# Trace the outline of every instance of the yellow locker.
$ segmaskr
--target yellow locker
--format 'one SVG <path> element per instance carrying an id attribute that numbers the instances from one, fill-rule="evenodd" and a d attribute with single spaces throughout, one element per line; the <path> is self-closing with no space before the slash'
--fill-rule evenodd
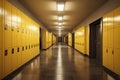
<path id="1" fill-rule="evenodd" d="M 104 46 L 103 47 L 103 65 L 108 68 L 108 48 Z"/>
<path id="2" fill-rule="evenodd" d="M 11 54 L 12 56 L 11 51 L 11 45 L 12 47 L 11 40 L 12 42 L 11 34 L 12 30 L 11 32 L 11 4 L 9 3 L 5 0 L 5 15 L 4 16 L 5 20 L 4 18 L 5 22 L 4 25 L 5 23 L 4 28 L 4 76 L 8 74 L 12 71 L 11 58 Z"/>
<path id="3" fill-rule="evenodd" d="M 21 38 L 21 13 L 17 8 L 17 47 L 21 46 L 22 43 Z"/>
<path id="4" fill-rule="evenodd" d="M 25 62 L 25 55 L 24 46 L 22 46 L 21 56 L 22 60 L 21 58 L 21 63 L 24 64 Z"/>
<path id="5" fill-rule="evenodd" d="M 12 49 L 12 58 L 11 56 L 12 62 L 12 71 L 16 70 L 18 66 L 18 58 L 17 49 L 18 48 L 14 47 Z"/>
<path id="6" fill-rule="evenodd" d="M 120 36 L 119 38 L 120 30 L 120 7 L 118 8 L 114 11 L 114 27 L 115 25 L 114 30 L 114 69 L 115 73 L 119 74 L 120 76 L 120 60 L 119 62 L 120 56 L 120 44 L 119 46 L 120 42 Z"/>
<path id="7" fill-rule="evenodd" d="M 0 50 L 4 49 L 3 48 L 3 26 L 1 22 L 0 24 Z"/>
<path id="8" fill-rule="evenodd" d="M 17 11 L 15 7 L 13 5 L 12 7 L 12 28 L 11 26 L 12 32 L 12 47 L 16 47 L 17 45 Z"/>
<path id="9" fill-rule="evenodd" d="M 113 65 L 114 69 L 114 72 L 120 75 L 120 60 L 119 62 L 120 56 L 120 48 L 117 49 L 116 47 L 114 50 L 114 67 Z"/>
<path id="10" fill-rule="evenodd" d="M 120 44 L 119 46 L 120 42 L 120 36 L 119 38 L 120 34 L 119 36 L 120 30 L 120 8 L 119 8 L 115 10 L 114 13 L 114 24 L 115 28 L 114 29 L 114 48 L 120 48 Z"/>
<path id="11" fill-rule="evenodd" d="M 11 33 L 11 4 L 6 1 L 5 2 L 5 21 L 4 30 L 4 34 L 5 38 L 4 36 L 5 40 L 4 38 L 5 42 L 5 48 L 10 48 L 11 46 L 11 40 L 12 42 Z"/>
<path id="12" fill-rule="evenodd" d="M 11 66 L 12 63 L 12 59 L 11 61 L 12 53 L 11 55 L 12 50 L 13 49 L 9 48 L 5 50 L 4 53 L 4 76 L 8 75 L 12 70 L 12 64 Z"/>
<path id="13" fill-rule="evenodd" d="M 0 63 L 0 78 L 1 80 L 3 69 L 3 52 L 2 54 L 3 50 L 3 0 L 0 0 L 0 60 L 1 58 Z"/>
<path id="14" fill-rule="evenodd" d="M 120 56 L 119 58 L 120 54 L 120 49 L 119 42 L 120 44 L 119 40 L 120 41 L 119 35 L 120 29 L 119 23 L 120 25 L 120 18 L 119 20 L 120 12 L 120 8 L 119 8 L 115 10 L 105 15 L 107 16 L 103 17 L 103 65 L 114 72 L 120 75 L 120 68 L 119 70 L 120 64 L 119 60 Z"/>
<path id="15" fill-rule="evenodd" d="M 21 47 L 17 47 L 17 51 L 18 59 L 17 58 L 18 62 L 18 67 L 20 67 L 22 63 L 22 54 L 21 56 L 22 52 L 21 51 Z"/>
<path id="16" fill-rule="evenodd" d="M 4 51 L 0 50 L 0 80 L 3 76 L 3 52 Z"/>
<path id="17" fill-rule="evenodd" d="M 108 67 L 109 69 L 113 71 L 113 62 L 114 64 L 113 59 L 114 57 L 113 52 L 113 48 L 108 48 L 108 54 L 107 58 L 108 62 L 107 61 Z"/>

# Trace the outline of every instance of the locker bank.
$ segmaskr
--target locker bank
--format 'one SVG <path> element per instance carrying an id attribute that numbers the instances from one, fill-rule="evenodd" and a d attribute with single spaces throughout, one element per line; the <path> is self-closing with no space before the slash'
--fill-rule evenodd
<path id="1" fill-rule="evenodd" d="M 28 0 L 0 0 L 0 80 L 120 80 L 120 0 L 36 0 L 32 1 Z"/>

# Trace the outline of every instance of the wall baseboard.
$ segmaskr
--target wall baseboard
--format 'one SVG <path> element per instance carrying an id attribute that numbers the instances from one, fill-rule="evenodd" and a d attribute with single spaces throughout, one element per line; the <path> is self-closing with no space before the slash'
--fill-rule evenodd
<path id="1" fill-rule="evenodd" d="M 108 69 L 104 66 L 102 66 L 103 70 L 113 77 L 114 78 L 116 79 L 114 80 L 120 80 L 120 75 L 117 74 Z"/>

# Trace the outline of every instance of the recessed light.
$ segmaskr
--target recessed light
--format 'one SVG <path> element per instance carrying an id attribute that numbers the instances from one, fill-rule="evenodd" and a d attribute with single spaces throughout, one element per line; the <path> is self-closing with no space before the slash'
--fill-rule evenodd
<path id="1" fill-rule="evenodd" d="M 61 29 L 63 27 L 57 27 Z"/>
<path id="2" fill-rule="evenodd" d="M 62 16 L 58 16 L 58 20 L 62 20 L 64 18 Z"/>
<path id="3" fill-rule="evenodd" d="M 58 25 L 62 25 L 62 23 L 58 23 Z"/>
<path id="4" fill-rule="evenodd" d="M 58 3 L 57 8 L 58 11 L 63 11 L 64 9 L 64 3 Z"/>

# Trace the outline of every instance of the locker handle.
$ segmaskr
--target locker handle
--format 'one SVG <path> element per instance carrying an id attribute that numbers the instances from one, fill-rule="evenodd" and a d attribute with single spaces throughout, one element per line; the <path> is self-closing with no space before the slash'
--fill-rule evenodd
<path id="1" fill-rule="evenodd" d="M 24 51 L 24 47 L 22 47 L 22 51 Z"/>
<path id="2" fill-rule="evenodd" d="M 8 50 L 5 50 L 5 56 L 9 55 L 8 54 Z"/>
<path id="3" fill-rule="evenodd" d="M 106 49 L 107 54 L 108 53 L 108 49 Z"/>
<path id="4" fill-rule="evenodd" d="M 11 31 L 14 31 L 14 26 L 12 26 L 11 29 Z"/>
<path id="5" fill-rule="evenodd" d="M 19 48 L 18 47 L 17 52 L 19 52 Z"/>
<path id="6" fill-rule="evenodd" d="M 30 46 L 29 44 L 29 48 L 30 50 Z"/>
<path id="7" fill-rule="evenodd" d="M 12 54 L 14 54 L 14 47 L 12 50 Z"/>
<path id="8" fill-rule="evenodd" d="M 19 28 L 17 28 L 17 32 L 19 32 Z"/>
<path id="9" fill-rule="evenodd" d="M 27 47 L 26 45 L 26 49 L 27 51 Z"/>
<path id="10" fill-rule="evenodd" d="M 8 25 L 6 24 L 5 23 L 4 30 L 7 30 L 8 29 Z"/>
<path id="11" fill-rule="evenodd" d="M 114 54 L 114 50 L 112 50 L 112 54 Z"/>

